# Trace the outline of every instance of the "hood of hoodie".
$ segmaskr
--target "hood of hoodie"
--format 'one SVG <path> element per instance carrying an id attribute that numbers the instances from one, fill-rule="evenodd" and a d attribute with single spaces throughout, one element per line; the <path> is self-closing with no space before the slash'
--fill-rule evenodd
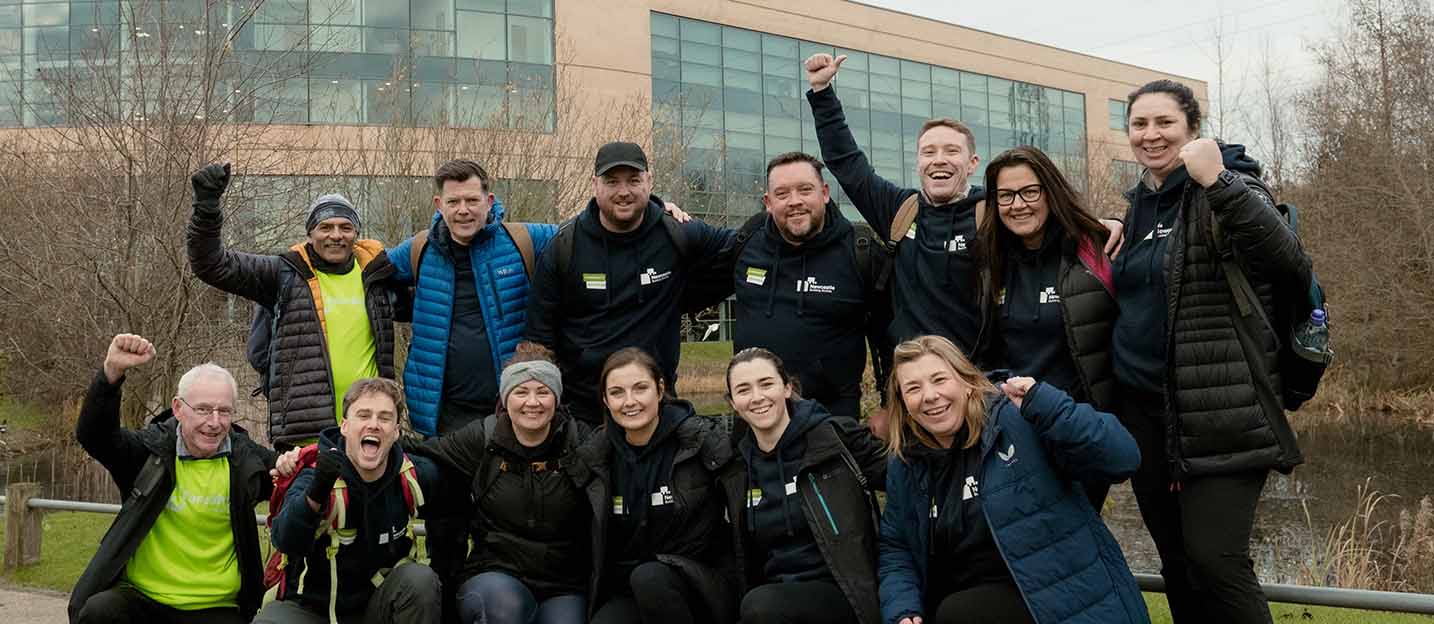
<path id="1" fill-rule="evenodd" d="M 492 439 L 488 440 L 488 444 L 510 458 L 522 461 L 530 461 L 541 457 L 558 455 L 553 451 L 562 445 L 572 420 L 564 406 L 557 406 L 550 426 L 548 435 L 541 443 L 534 447 L 523 446 L 518 440 L 514 431 L 511 417 L 504 403 L 500 401 L 495 414 L 496 422 Z"/>
<path id="2" fill-rule="evenodd" d="M 758 455 L 775 456 L 779 454 L 782 462 L 792 462 L 790 474 L 794 474 L 801 466 L 800 462 L 805 449 L 804 438 L 809 431 L 831 418 L 830 413 L 817 402 L 809 400 L 787 400 L 786 407 L 790 421 L 772 452 L 768 453 L 763 451 L 758 447 L 754 432 L 747 426 L 745 434 L 738 442 L 738 447 L 750 467 L 753 457 Z"/>
<path id="3" fill-rule="evenodd" d="M 577 217 L 576 226 L 587 236 L 602 240 L 606 243 L 621 244 L 643 240 L 650 231 L 660 225 L 665 210 L 663 201 L 655 195 L 650 195 L 641 224 L 634 230 L 627 232 L 612 232 L 603 227 L 600 218 L 600 209 L 595 198 L 590 198 L 588 204 Z"/>
<path id="4" fill-rule="evenodd" d="M 826 212 L 822 228 L 809 239 L 796 246 L 784 240 L 776 225 L 775 220 L 769 216 L 766 220 L 765 227 L 768 237 L 779 249 L 779 255 L 790 256 L 822 249 L 831 245 L 841 242 L 852 228 L 850 221 L 844 215 L 834 201 L 829 200 L 826 205 Z"/>

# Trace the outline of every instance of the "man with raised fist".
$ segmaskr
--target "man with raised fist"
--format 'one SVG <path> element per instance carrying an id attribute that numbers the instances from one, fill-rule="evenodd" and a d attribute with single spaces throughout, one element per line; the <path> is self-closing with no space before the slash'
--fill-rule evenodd
<path id="1" fill-rule="evenodd" d="M 342 420 L 341 399 L 354 380 L 372 377 L 394 378 L 395 316 L 407 292 L 392 281 L 396 271 L 379 241 L 358 238 L 362 223 L 355 206 L 339 193 L 320 196 L 310 205 L 306 225 L 307 238 L 278 255 L 258 255 L 224 249 L 221 233 L 223 218 L 219 203 L 231 180 L 230 164 L 209 164 L 191 176 L 194 199 L 187 239 L 189 263 L 199 279 L 221 290 L 249 299 L 273 312 L 269 359 L 269 439 L 277 445 L 301 445 L 315 439 L 320 431 Z"/>
<path id="2" fill-rule="evenodd" d="M 135 334 L 119 334 L 111 341 L 102 369 L 89 388 L 77 422 L 76 435 L 84 450 L 107 469 L 126 500 L 70 596 L 69 615 L 73 623 L 249 622 L 260 606 L 263 582 L 254 506 L 269 497 L 272 487 L 269 474 L 276 456 L 231 426 L 238 389 L 230 372 L 210 362 L 186 371 L 168 408 L 140 430 L 125 430 L 120 423 L 121 389 L 128 369 L 151 362 L 156 352 L 151 342 Z"/>

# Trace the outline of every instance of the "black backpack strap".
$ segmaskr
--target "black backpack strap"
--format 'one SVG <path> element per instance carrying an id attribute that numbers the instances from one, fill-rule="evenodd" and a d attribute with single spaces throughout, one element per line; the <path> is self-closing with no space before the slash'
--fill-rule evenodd
<path id="1" fill-rule="evenodd" d="M 679 259 L 684 260 L 688 259 L 690 248 L 690 242 L 685 227 L 669 214 L 664 213 L 662 216 L 662 223 L 674 245 L 677 250 Z"/>

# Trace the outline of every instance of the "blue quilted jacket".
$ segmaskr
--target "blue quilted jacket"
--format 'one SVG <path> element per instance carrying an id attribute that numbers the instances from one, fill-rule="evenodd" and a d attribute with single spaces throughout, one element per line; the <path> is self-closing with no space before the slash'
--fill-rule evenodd
<path id="1" fill-rule="evenodd" d="M 1075 402 L 1061 390 L 1042 382 L 1031 388 L 1019 409 L 1001 394 L 988 397 L 988 419 L 978 446 L 967 451 L 981 453 L 980 497 L 995 542 L 1037 624 L 1149 624 L 1144 601 L 1115 539 L 1090 504 L 1076 481 L 1118 481 L 1133 475 L 1141 460 L 1136 443 L 1114 416 Z M 880 604 L 884 623 L 893 624 L 911 615 L 922 615 L 930 549 L 930 472 L 925 462 L 890 458 L 887 476 L 887 503 L 881 520 L 878 563 Z"/>
<path id="2" fill-rule="evenodd" d="M 424 249 L 414 296 L 413 333 L 403 377 L 408 406 L 415 431 L 427 436 L 435 435 L 442 393 L 453 306 L 455 271 L 450 257 L 443 250 L 448 234 L 440 213 L 436 212 L 430 225 L 430 243 Z M 495 200 L 488 223 L 474 238 L 470 254 L 474 276 L 493 357 L 495 374 L 502 370 L 502 363 L 512 356 L 525 328 L 529 283 L 518 248 L 500 224 L 504 214 L 502 203 Z M 410 255 L 412 239 L 386 251 L 397 270 L 395 279 L 403 283 L 414 284 Z M 536 259 L 557 230 L 557 226 L 545 224 L 528 224 Z"/>

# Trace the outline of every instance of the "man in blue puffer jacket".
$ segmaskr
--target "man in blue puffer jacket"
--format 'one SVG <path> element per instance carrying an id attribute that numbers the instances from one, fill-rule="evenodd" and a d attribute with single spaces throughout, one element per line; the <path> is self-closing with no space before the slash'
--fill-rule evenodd
<path id="1" fill-rule="evenodd" d="M 528 279 L 519 249 L 502 225 L 504 208 L 491 192 L 491 177 L 477 162 L 456 159 L 441 165 L 434 176 L 436 209 L 416 277 L 413 272 L 411 239 L 387 251 L 397 270 L 396 281 L 415 285 L 412 339 L 403 379 L 414 430 L 426 436 L 450 432 L 492 413 L 497 401 L 499 371 L 513 352 L 526 324 Z M 556 232 L 556 225 L 526 224 L 536 257 Z"/>

